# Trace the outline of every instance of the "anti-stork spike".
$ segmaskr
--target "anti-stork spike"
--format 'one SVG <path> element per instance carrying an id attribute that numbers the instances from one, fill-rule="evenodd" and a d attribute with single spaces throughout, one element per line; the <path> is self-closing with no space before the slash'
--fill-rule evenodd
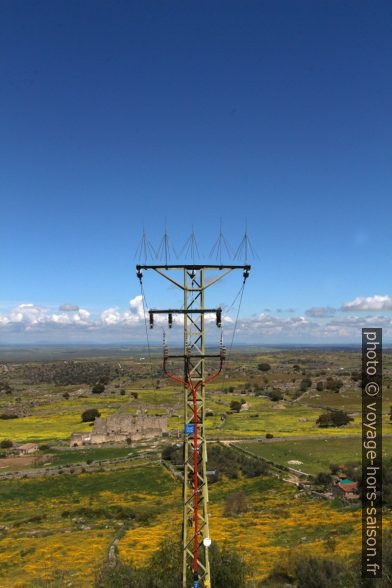
<path id="1" fill-rule="evenodd" d="M 171 256 L 178 257 L 173 246 L 172 246 L 170 238 L 165 223 L 164 233 L 157 251 L 156 258 L 164 260 L 166 267 L 168 264 L 168 260 Z"/>
<path id="2" fill-rule="evenodd" d="M 148 238 L 144 227 L 143 226 L 142 236 L 135 254 L 135 258 L 140 260 L 145 266 L 148 259 L 153 259 L 156 257 L 156 253 L 151 243 Z"/>
<path id="3" fill-rule="evenodd" d="M 195 258 L 196 254 L 199 258 L 200 256 L 196 237 L 193 226 L 192 231 L 190 235 L 186 241 L 181 251 L 181 255 L 183 255 L 186 257 L 190 257 L 192 261 L 193 265 L 195 262 Z"/>
<path id="4" fill-rule="evenodd" d="M 214 257 L 219 260 L 220 265 L 222 265 L 222 256 L 226 255 L 231 258 L 233 255 L 230 244 L 227 241 L 223 233 L 222 228 L 222 220 L 220 220 L 220 229 L 218 237 L 213 246 L 210 252 L 210 257 Z"/>
<path id="5" fill-rule="evenodd" d="M 235 253 L 234 258 L 239 260 L 243 259 L 245 265 L 247 265 L 249 260 L 249 256 L 254 258 L 259 259 L 259 257 L 253 248 L 252 244 L 250 240 L 247 228 L 247 223 L 246 225 L 244 234 L 240 243 Z"/>

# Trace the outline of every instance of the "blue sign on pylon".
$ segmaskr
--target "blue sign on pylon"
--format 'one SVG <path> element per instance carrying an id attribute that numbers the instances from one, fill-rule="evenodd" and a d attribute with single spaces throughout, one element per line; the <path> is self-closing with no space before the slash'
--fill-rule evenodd
<path id="1" fill-rule="evenodd" d="M 186 435 L 193 434 L 194 432 L 194 424 L 185 424 L 184 428 L 184 432 Z"/>

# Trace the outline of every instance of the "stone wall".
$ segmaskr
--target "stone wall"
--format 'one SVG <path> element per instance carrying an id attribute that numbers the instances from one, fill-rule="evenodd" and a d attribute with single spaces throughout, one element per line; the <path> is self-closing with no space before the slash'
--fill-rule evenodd
<path id="1" fill-rule="evenodd" d="M 137 441 L 159 437 L 167 433 L 167 417 L 155 417 L 143 415 L 135 415 L 114 414 L 107 417 L 106 421 L 101 418 L 96 418 L 91 433 L 73 433 L 70 442 L 70 446 L 79 446 L 87 444 L 100 444 L 110 442 L 124 442 L 129 439 L 132 441 Z"/>

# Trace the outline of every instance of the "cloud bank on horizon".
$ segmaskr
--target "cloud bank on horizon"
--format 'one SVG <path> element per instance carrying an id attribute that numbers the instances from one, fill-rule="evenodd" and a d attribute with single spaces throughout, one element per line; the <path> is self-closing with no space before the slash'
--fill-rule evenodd
<path id="1" fill-rule="evenodd" d="M 142 342 L 145 338 L 145 315 L 142 295 L 138 295 L 129 301 L 129 309 L 124 311 L 116 307 L 111 307 L 104 310 L 97 316 L 93 316 L 91 312 L 74 304 L 61 304 L 57 311 L 31 303 L 19 304 L 6 313 L 0 315 L 0 334 L 2 343 L 68 342 L 84 342 L 88 343 L 109 342 Z M 388 296 L 375 295 L 368 297 L 358 297 L 345 303 L 338 309 L 327 307 L 313 307 L 306 310 L 302 316 L 274 316 L 269 310 L 253 316 L 240 318 L 237 325 L 236 338 L 238 343 L 279 342 L 351 342 L 360 341 L 361 328 L 368 326 L 382 327 L 386 338 L 392 338 L 392 317 L 384 314 L 375 314 L 374 311 L 392 311 L 392 298 Z M 156 317 L 157 328 L 152 334 L 153 339 L 160 336 L 162 331 L 161 327 L 165 328 L 166 320 L 164 316 Z M 224 331 L 230 335 L 234 325 L 234 319 L 227 315 L 224 319 Z M 215 322 L 215 315 L 206 315 L 207 328 L 212 328 Z M 181 327 L 183 323 L 183 316 L 177 316 L 175 322 L 175 327 Z M 173 339 L 180 339 L 181 333 L 179 329 L 173 328 Z M 350 310 L 358 314 L 347 314 Z M 365 311 L 372 313 L 364 315 Z"/>

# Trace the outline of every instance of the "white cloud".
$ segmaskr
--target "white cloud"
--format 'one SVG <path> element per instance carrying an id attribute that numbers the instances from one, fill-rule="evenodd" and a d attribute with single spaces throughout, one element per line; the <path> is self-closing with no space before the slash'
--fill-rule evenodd
<path id="1" fill-rule="evenodd" d="M 8 315 L 0 315 L 0 326 L 6 326 L 11 328 L 12 326 L 28 330 L 35 330 L 52 325 L 89 325 L 91 322 L 91 313 L 85 309 L 79 309 L 74 312 L 67 311 L 62 313 L 52 313 L 45 307 L 38 306 L 30 303 L 18 305 L 11 310 Z"/>
<path id="2" fill-rule="evenodd" d="M 65 340 L 93 342 L 145 341 L 145 328 L 142 296 L 138 295 L 130 300 L 128 310 L 111 307 L 105 309 L 98 315 L 93 316 L 88 310 L 74 306 L 77 310 L 54 311 L 46 307 L 27 303 L 18 305 L 6 313 L 0 314 L 0 329 L 2 340 L 8 342 L 61 341 Z M 294 316 L 274 315 L 270 312 L 264 312 L 258 315 L 239 319 L 237 325 L 236 342 L 242 343 L 315 341 L 320 342 L 361 341 L 361 328 L 365 326 L 379 326 L 383 328 L 385 338 L 392 338 L 392 317 L 380 313 L 376 316 L 372 313 L 368 315 L 351 313 L 338 314 L 328 307 L 312 307 L 302 315 Z M 183 315 L 175 315 L 172 331 L 167 330 L 167 316 L 158 314 L 153 318 L 156 328 L 149 333 L 152 340 L 160 341 L 163 326 L 172 340 L 180 341 L 182 335 Z M 364 305 L 357 302 L 365 300 L 370 310 L 375 310 L 375 303 L 388 306 L 389 297 L 371 297 L 367 299 L 356 298 L 353 302 L 356 310 L 365 310 Z M 208 338 L 212 343 L 219 333 L 215 326 L 215 314 L 211 313 L 205 316 Z M 223 324 L 225 340 L 231 337 L 234 321 L 233 317 L 223 313 Z"/>
<path id="3" fill-rule="evenodd" d="M 341 308 L 344 311 L 369 311 L 376 310 L 376 311 L 383 310 L 392 310 L 392 297 L 385 295 L 373 295 L 375 296 L 363 297 L 358 297 L 351 301 L 344 303 Z"/>

